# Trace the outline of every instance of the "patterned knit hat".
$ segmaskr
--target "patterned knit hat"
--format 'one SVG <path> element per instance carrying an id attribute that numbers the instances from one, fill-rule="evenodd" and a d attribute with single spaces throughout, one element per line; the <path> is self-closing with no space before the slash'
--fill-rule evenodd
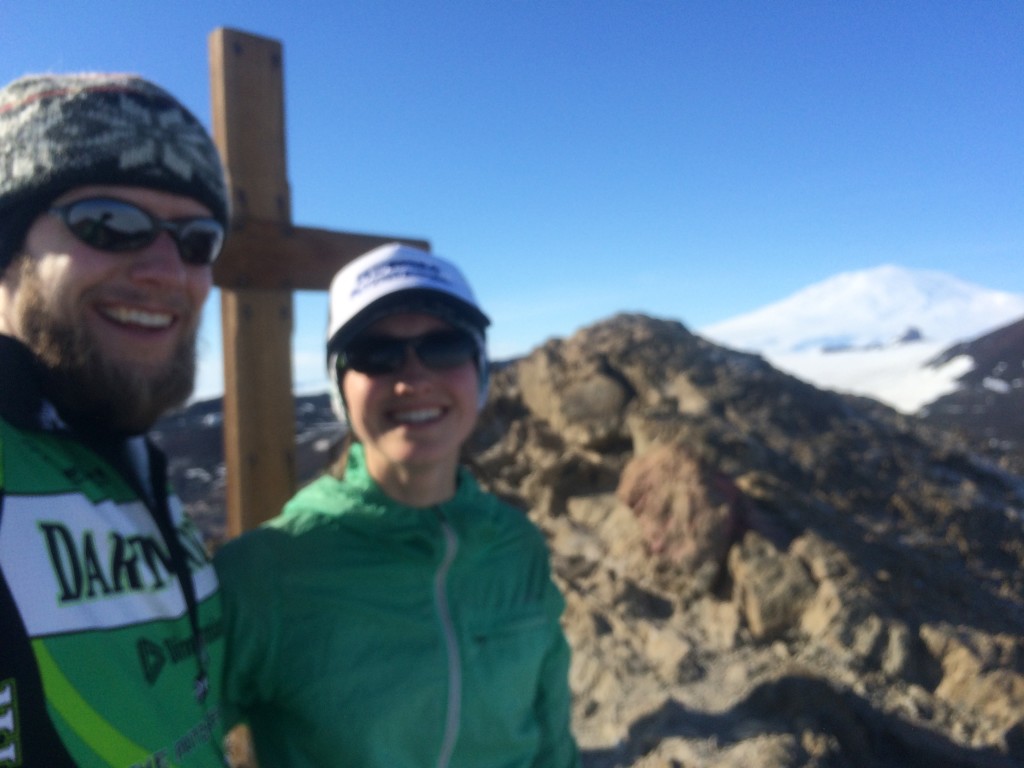
<path id="1" fill-rule="evenodd" d="M 28 75 L 0 88 L 0 273 L 23 243 L 26 231 L 37 215 L 62 193 L 79 186 L 97 184 L 139 186 L 190 197 L 204 204 L 223 225 L 228 226 L 229 208 L 224 174 L 217 150 L 205 128 L 178 100 L 156 85 L 134 75 L 91 73 L 68 75 Z"/>

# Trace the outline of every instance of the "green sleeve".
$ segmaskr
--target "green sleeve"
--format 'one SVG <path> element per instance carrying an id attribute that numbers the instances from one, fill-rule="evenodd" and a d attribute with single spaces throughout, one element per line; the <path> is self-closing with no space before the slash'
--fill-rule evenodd
<path id="1" fill-rule="evenodd" d="M 571 693 L 569 685 L 569 673 L 571 652 L 560 623 L 561 614 L 564 608 L 564 599 L 554 583 L 550 583 L 547 599 L 550 619 L 554 626 L 550 645 L 543 661 L 535 707 L 541 730 L 541 747 L 533 768 L 580 768 L 580 759 L 577 746 L 571 730 Z"/>
<path id="2" fill-rule="evenodd" d="M 273 580 L 268 576 L 278 570 L 270 561 L 272 553 L 262 541 L 267 531 L 256 529 L 226 544 L 215 555 L 214 562 L 220 583 L 224 614 L 226 646 L 222 695 L 226 729 L 248 720 L 247 712 L 259 702 L 270 699 L 274 683 L 272 673 L 277 667 L 274 658 L 275 637 L 279 621 L 279 597 Z"/>

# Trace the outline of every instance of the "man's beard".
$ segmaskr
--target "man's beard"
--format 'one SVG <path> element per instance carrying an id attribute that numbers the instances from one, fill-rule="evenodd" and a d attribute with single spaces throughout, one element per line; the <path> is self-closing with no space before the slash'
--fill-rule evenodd
<path id="1" fill-rule="evenodd" d="M 18 293 L 21 306 L 21 340 L 35 353 L 44 370 L 43 391 L 67 422 L 77 428 L 92 432 L 134 434 L 144 432 L 166 411 L 184 402 L 193 391 L 196 368 L 196 343 L 198 324 L 182 336 L 168 361 L 158 369 L 107 358 L 83 321 L 77 321 L 70 312 L 51 307 L 32 259 L 25 258 L 22 262 Z"/>

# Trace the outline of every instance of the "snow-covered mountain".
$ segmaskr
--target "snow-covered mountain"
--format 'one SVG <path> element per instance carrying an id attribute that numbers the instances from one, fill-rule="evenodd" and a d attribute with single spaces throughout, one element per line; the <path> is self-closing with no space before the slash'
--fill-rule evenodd
<path id="1" fill-rule="evenodd" d="M 867 270 L 844 273 L 804 289 L 780 301 L 754 311 L 699 330 L 708 339 L 732 348 L 760 353 L 776 367 L 823 388 L 874 397 L 906 413 L 912 413 L 957 389 L 957 380 L 972 370 L 973 360 L 966 355 L 953 356 L 939 365 L 927 364 L 958 343 L 967 342 L 1024 317 L 1024 295 L 984 288 L 940 272 L 887 265 Z"/>

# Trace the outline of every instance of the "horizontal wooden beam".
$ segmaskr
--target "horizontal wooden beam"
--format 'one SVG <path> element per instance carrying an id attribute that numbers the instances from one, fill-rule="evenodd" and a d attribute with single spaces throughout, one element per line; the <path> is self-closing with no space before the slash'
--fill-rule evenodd
<path id="1" fill-rule="evenodd" d="M 295 227 L 282 222 L 246 217 L 238 226 L 230 231 L 223 252 L 214 265 L 214 283 L 223 288 L 277 290 L 327 290 L 334 274 L 345 264 L 373 248 L 392 242 L 398 242 L 429 251 L 430 242 L 419 239 L 342 232 L 304 227 Z"/>

